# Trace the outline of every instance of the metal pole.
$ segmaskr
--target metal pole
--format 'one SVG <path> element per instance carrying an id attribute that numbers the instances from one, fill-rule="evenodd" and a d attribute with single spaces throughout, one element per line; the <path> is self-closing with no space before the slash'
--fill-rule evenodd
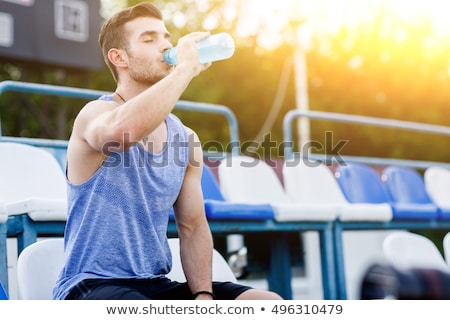
<path id="1" fill-rule="evenodd" d="M 298 30 L 298 34 L 294 56 L 295 79 L 296 99 L 296 109 L 302 112 L 307 112 L 309 109 L 309 102 L 307 78 L 307 73 L 306 54 L 305 49 L 307 46 L 306 31 L 304 27 L 300 26 Z M 298 133 L 299 149 L 302 153 L 304 147 L 310 140 L 310 118 L 303 117 L 298 119 L 297 126 L 298 124 Z"/>

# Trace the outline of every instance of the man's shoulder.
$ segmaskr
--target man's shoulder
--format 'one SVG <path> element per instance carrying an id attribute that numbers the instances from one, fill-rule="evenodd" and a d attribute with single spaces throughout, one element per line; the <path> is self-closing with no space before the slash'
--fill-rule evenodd
<path id="1" fill-rule="evenodd" d="M 88 116 L 90 118 L 95 115 L 100 114 L 104 112 L 112 110 L 117 107 L 118 104 L 114 101 L 102 100 L 92 100 L 87 103 L 82 107 L 77 116 L 77 118 L 80 117 Z"/>

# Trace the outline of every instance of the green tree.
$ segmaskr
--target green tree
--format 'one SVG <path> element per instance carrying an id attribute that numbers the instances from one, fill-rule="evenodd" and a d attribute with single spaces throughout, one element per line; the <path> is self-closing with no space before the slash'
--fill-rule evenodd
<path id="1" fill-rule="evenodd" d="M 450 81 L 448 62 L 450 44 L 436 37 L 428 21 L 417 21 L 413 26 L 397 20 L 395 16 L 382 10 L 374 11 L 372 20 L 355 28 L 341 26 L 335 33 L 313 33 L 311 47 L 306 54 L 310 109 L 404 120 L 449 126 L 449 112 L 450 96 L 448 92 Z M 260 130 L 276 105 L 280 105 L 274 123 L 262 135 L 279 145 L 283 142 L 282 121 L 287 111 L 295 108 L 295 74 L 292 68 L 286 88 L 280 88 L 284 68 L 291 60 L 295 45 L 284 29 L 280 33 L 283 44 L 271 50 L 258 46 L 258 34 L 243 38 L 235 32 L 241 16 L 227 15 L 227 0 L 203 1 L 170 1 L 154 0 L 155 4 L 162 8 L 175 45 L 180 36 L 192 31 L 209 30 L 213 33 L 224 31 L 231 33 L 236 42 L 236 54 L 229 60 L 218 62 L 194 80 L 181 99 L 225 105 L 233 111 L 238 119 L 241 141 L 246 142 L 261 138 Z M 326 132 L 333 132 L 333 141 L 348 140 L 342 154 L 441 161 L 448 162 L 450 158 L 449 137 L 437 135 L 321 121 L 311 121 L 311 136 L 313 140 L 325 143 Z M 85 101 L 11 93 L 0 96 L 0 106 L 3 134 L 48 138 L 67 139 L 75 116 Z M 63 85 L 112 91 L 115 85 L 106 67 L 98 71 L 83 71 L 51 66 L 38 65 L 0 58 L 0 80 L 15 80 Z M 185 112 L 179 112 L 184 122 L 198 131 L 202 142 L 218 141 L 224 145 L 228 143 L 228 129 L 222 117 Z M 277 148 L 266 150 L 262 147 L 256 150 L 260 153 L 282 156 L 282 152 Z M 239 13 L 242 2 L 237 1 L 235 11 Z M 295 24 L 286 23 L 287 31 Z M 130 5 L 140 1 L 129 1 Z"/>

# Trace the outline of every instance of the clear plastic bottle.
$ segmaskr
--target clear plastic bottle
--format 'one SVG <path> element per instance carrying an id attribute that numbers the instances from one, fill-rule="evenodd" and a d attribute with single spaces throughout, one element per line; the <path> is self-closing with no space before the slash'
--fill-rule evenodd
<path id="1" fill-rule="evenodd" d="M 197 45 L 199 52 L 200 58 L 200 62 L 202 64 L 220 60 L 224 60 L 229 58 L 233 55 L 235 50 L 235 46 L 233 38 L 227 33 L 218 33 L 211 36 L 198 42 Z M 174 48 L 169 49 L 164 52 L 164 58 L 165 62 L 171 65 L 177 65 L 177 47 L 172 47 Z"/>

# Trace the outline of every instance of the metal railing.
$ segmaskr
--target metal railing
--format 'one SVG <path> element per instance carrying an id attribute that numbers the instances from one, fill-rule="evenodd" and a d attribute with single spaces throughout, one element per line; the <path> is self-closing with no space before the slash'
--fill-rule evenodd
<path id="1" fill-rule="evenodd" d="M 310 111 L 290 110 L 285 115 L 283 121 L 284 156 L 286 160 L 294 159 L 295 155 L 293 149 L 293 121 L 298 118 L 304 118 L 356 124 L 361 124 L 382 127 L 393 128 L 418 132 L 437 134 L 446 136 L 450 136 L 450 127 L 398 120 L 365 116 L 337 113 L 318 111 Z M 364 163 L 372 165 L 400 165 L 412 167 L 420 169 L 425 169 L 432 166 L 438 166 L 450 168 L 450 163 L 417 160 L 395 159 L 370 157 L 348 156 L 339 155 L 345 160 Z M 310 154 L 311 159 L 321 160 L 326 161 L 330 159 L 329 155 Z M 336 155 L 330 155 L 332 159 Z"/>
<path id="2" fill-rule="evenodd" d="M 283 129 L 285 148 L 285 161 L 295 160 L 298 155 L 294 154 L 293 149 L 292 124 L 294 119 L 303 117 L 305 118 L 359 124 L 421 132 L 450 136 L 450 127 L 397 120 L 355 115 L 315 111 L 309 111 L 291 110 L 285 115 L 283 123 Z M 448 230 L 450 225 L 450 221 L 436 220 L 416 220 L 418 221 L 400 220 L 383 222 L 367 221 L 343 221 L 336 220 L 334 224 L 334 246 L 336 278 L 337 281 L 336 286 L 338 299 L 347 299 L 347 288 L 344 261 L 344 247 L 342 237 L 344 230 L 439 230 Z M 373 165 L 387 166 L 388 165 L 407 166 L 419 169 L 425 169 L 432 166 L 438 166 L 445 167 L 450 169 L 450 163 L 413 160 L 346 156 L 340 155 L 340 159 L 347 161 L 358 162 Z M 326 155 L 309 155 L 301 155 L 299 156 L 325 161 L 336 160 L 332 156 Z"/>
<path id="3" fill-rule="evenodd" d="M 14 81 L 7 80 L 0 82 L 0 96 L 7 91 L 34 93 L 64 97 L 87 99 L 96 99 L 101 96 L 107 94 L 111 94 L 112 92 L 72 87 Z M 232 111 L 227 107 L 222 105 L 179 100 L 175 105 L 175 109 L 206 113 L 223 115 L 226 119 L 228 123 L 230 138 L 231 154 L 239 154 L 239 136 L 237 119 Z M 0 141 L 18 141 L 41 147 L 57 150 L 55 156 L 61 161 L 61 156 L 58 151 L 67 147 L 67 141 L 61 140 L 38 139 L 32 138 L 3 137 L 0 128 Z"/>

